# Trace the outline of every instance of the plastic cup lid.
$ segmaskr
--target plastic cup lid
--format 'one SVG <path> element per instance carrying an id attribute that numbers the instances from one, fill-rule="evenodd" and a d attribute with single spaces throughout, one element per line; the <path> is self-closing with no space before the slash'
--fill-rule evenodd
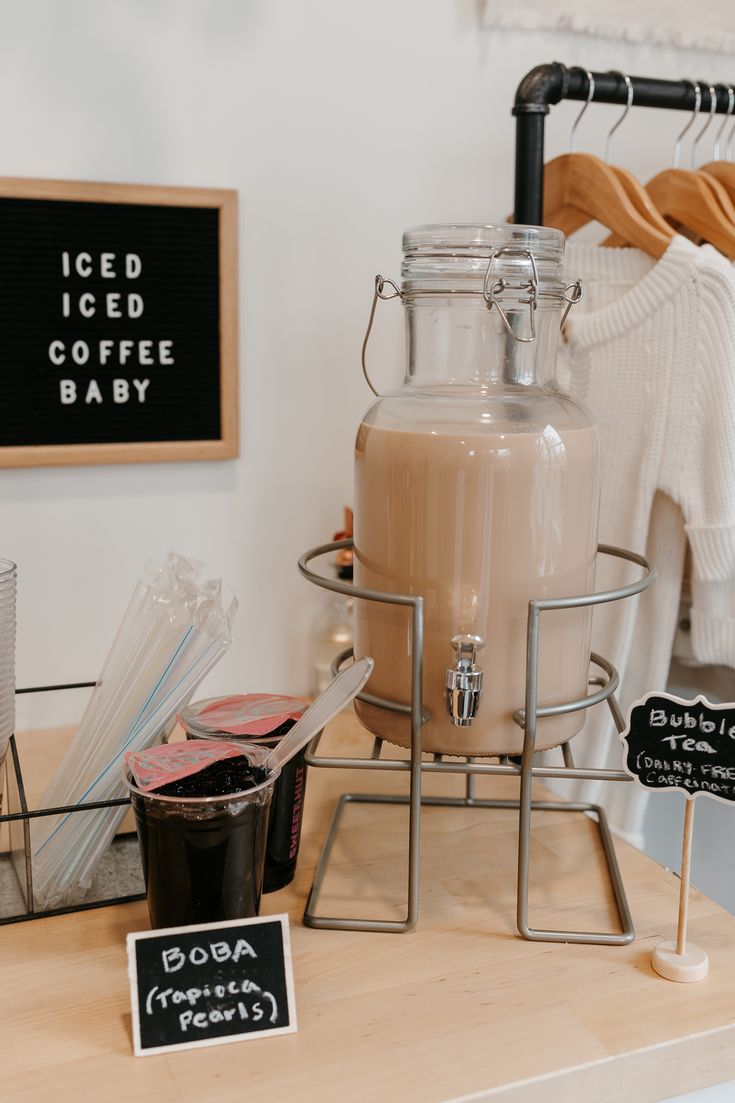
<path id="1" fill-rule="evenodd" d="M 208 699 L 193 703 L 184 708 L 179 716 L 179 722 L 191 735 L 210 736 L 218 734 L 252 738 L 267 735 L 289 720 L 298 720 L 309 704 L 301 698 L 270 694 L 245 694 Z"/>

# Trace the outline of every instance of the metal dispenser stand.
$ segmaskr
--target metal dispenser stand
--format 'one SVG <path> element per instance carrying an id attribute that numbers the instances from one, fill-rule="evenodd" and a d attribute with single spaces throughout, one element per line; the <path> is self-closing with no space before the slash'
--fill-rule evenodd
<path id="1" fill-rule="evenodd" d="M 376 737 L 370 758 L 318 757 L 321 733 L 312 740 L 305 759 L 310 767 L 409 772 L 409 795 L 344 793 L 337 803 L 317 867 L 304 913 L 304 923 L 313 928 L 394 932 L 410 931 L 416 924 L 419 911 L 420 823 L 422 805 L 519 810 L 517 926 L 523 938 L 539 941 L 618 945 L 631 943 L 635 933 L 604 809 L 597 804 L 532 799 L 532 778 L 582 779 L 629 782 L 630 776 L 622 771 L 575 767 L 569 742 L 562 745 L 563 767 L 534 765 L 537 722 L 540 718 L 583 710 L 606 701 L 619 733 L 625 726 L 615 695 L 620 680 L 610 661 L 592 652 L 591 663 L 603 673 L 590 676 L 589 685 L 600 687 L 586 697 L 553 706 L 540 706 L 537 701 L 537 687 L 540 616 L 547 611 L 585 607 L 630 598 L 644 591 L 655 581 L 656 573 L 643 556 L 608 545 L 598 545 L 598 553 L 639 565 L 645 573 L 637 582 L 615 589 L 574 597 L 530 600 L 528 612 L 525 695 L 525 704 L 512 717 L 524 733 L 521 763 L 505 755 L 496 763 L 436 755 L 425 761 L 422 752 L 422 690 L 424 603 L 423 596 L 387 593 L 328 578 L 309 568 L 312 561 L 322 556 L 353 545 L 351 538 L 309 549 L 299 560 L 299 571 L 311 584 L 358 599 L 411 607 L 411 705 L 386 700 L 363 692 L 358 698 L 374 706 L 411 716 L 411 746 L 408 760 L 381 759 L 383 740 Z M 591 813 L 596 817 L 622 932 L 618 933 L 540 929 L 530 926 L 528 914 L 531 814 L 533 810 Z M 407 907 L 406 919 L 398 921 L 319 916 L 316 909 L 342 814 L 349 803 L 408 805 L 409 815 Z M 485 774 L 520 777 L 519 800 L 478 799 L 475 794 L 476 776 Z M 465 796 L 456 798 L 422 796 L 423 773 L 466 774 Z M 343 664 L 352 654 L 350 649 L 339 656 L 335 665 Z"/>

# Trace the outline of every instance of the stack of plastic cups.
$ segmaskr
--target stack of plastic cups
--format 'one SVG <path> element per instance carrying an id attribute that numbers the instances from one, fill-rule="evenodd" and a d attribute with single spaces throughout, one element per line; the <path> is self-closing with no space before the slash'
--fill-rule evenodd
<path id="1" fill-rule="evenodd" d="M 16 565 L 8 560 L 0 559 L 0 810 L 2 809 L 5 774 L 4 766 L 10 737 L 13 733 L 15 724 L 15 642 L 16 620 Z"/>

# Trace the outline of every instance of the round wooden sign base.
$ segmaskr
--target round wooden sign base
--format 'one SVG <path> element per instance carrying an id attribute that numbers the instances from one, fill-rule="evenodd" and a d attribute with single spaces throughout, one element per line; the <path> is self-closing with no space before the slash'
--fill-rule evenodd
<path id="1" fill-rule="evenodd" d="M 684 953 L 679 955 L 676 951 L 676 943 L 672 941 L 663 941 L 655 948 L 652 955 L 652 966 L 657 973 L 666 979 L 677 982 L 695 982 L 703 979 L 708 975 L 709 967 L 708 957 L 705 951 L 691 943 L 687 943 Z"/>

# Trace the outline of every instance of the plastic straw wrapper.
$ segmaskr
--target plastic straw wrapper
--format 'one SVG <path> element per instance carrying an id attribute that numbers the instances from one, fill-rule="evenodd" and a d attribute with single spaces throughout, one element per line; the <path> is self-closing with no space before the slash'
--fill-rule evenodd
<path id="1" fill-rule="evenodd" d="M 175 723 L 177 713 L 189 700 L 199 683 L 231 645 L 231 625 L 237 606 L 235 598 L 224 608 L 220 581 L 199 582 L 202 564 L 171 553 L 161 565 L 149 567 L 136 586 L 74 740 L 42 800 L 41 807 L 60 807 L 125 797 L 121 766 L 125 752 L 144 750 L 161 741 Z M 39 818 L 35 821 L 33 837 L 33 885 L 36 908 L 62 907 L 90 884 L 98 864 L 114 836 L 127 809 L 123 806 Z"/>

